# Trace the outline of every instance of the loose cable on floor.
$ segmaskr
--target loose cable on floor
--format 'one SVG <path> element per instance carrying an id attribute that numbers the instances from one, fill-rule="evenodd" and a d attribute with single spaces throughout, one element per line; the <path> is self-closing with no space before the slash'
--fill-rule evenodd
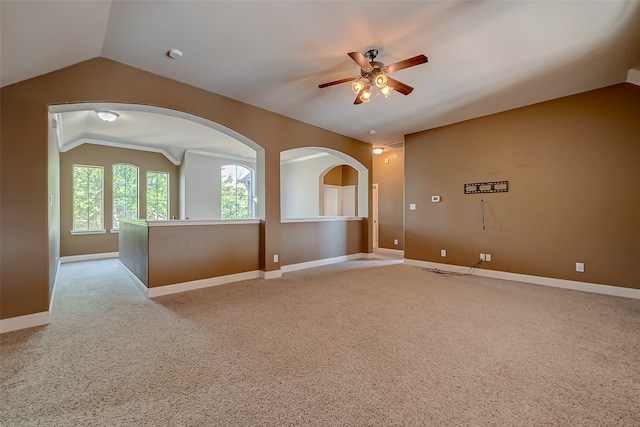
<path id="1" fill-rule="evenodd" d="M 422 270 L 429 272 L 440 275 L 445 276 L 463 276 L 472 275 L 477 267 L 484 261 L 480 260 L 472 266 L 458 270 L 454 271 L 444 271 L 437 268 L 425 268 Z"/>

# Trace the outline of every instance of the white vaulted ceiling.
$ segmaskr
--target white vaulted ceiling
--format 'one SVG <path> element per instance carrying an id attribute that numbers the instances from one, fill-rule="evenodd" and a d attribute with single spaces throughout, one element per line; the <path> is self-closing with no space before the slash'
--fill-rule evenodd
<path id="1" fill-rule="evenodd" d="M 4 1 L 0 2 L 1 28 L 1 82 L 4 86 L 95 57 L 100 56 L 146 70 L 360 140 L 378 144 L 402 141 L 406 134 L 622 82 L 640 59 L 640 2 L 636 1 L 383 1 L 377 2 L 187 1 Z M 378 98 L 367 104 L 352 105 L 355 97 L 348 83 L 320 89 L 318 84 L 360 74 L 358 66 L 346 55 L 353 50 L 363 52 L 372 47 L 380 49 L 378 60 L 388 64 L 424 53 L 430 62 L 394 73 L 392 77 L 416 88 L 408 97 L 394 92 L 388 99 Z M 172 46 L 185 52 L 178 62 L 166 56 Z M 116 136 L 127 140 L 126 133 Z"/>

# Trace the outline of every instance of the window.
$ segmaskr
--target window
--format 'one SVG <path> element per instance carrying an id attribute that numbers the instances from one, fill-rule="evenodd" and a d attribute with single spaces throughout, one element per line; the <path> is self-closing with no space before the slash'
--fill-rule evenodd
<path id="1" fill-rule="evenodd" d="M 129 164 L 114 164 L 112 169 L 113 171 L 112 183 L 113 199 L 113 212 L 112 225 L 113 229 L 119 229 L 119 220 L 125 218 L 134 219 L 138 219 L 138 178 L 139 174 L 136 166 Z"/>
<path id="2" fill-rule="evenodd" d="M 235 164 L 222 166 L 221 171 L 221 215 L 222 219 L 245 219 L 254 218 L 255 207 L 253 186 L 253 174 L 252 170 L 244 166 Z"/>
<path id="3" fill-rule="evenodd" d="M 103 168 L 96 166 L 73 165 L 73 224 L 72 231 L 103 231 Z"/>
<path id="4" fill-rule="evenodd" d="M 147 174 L 147 220 L 165 220 L 169 219 L 169 174 L 165 172 L 153 172 L 149 171 Z"/>

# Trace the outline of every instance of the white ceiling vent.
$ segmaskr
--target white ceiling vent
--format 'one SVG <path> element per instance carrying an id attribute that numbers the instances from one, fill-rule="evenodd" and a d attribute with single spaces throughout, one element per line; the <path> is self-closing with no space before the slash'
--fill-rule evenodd
<path id="1" fill-rule="evenodd" d="M 404 147 L 404 142 L 395 142 L 393 143 L 385 144 L 386 146 L 391 148 L 394 149 L 403 149 Z"/>

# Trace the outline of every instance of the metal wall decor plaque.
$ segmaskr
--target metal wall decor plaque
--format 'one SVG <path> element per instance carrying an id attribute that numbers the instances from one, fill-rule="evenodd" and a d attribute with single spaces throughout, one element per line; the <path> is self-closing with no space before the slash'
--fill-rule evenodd
<path id="1" fill-rule="evenodd" d="M 493 193 L 508 192 L 508 181 L 495 181 L 493 182 L 488 182 L 470 183 L 464 184 L 464 193 L 467 194 Z"/>

